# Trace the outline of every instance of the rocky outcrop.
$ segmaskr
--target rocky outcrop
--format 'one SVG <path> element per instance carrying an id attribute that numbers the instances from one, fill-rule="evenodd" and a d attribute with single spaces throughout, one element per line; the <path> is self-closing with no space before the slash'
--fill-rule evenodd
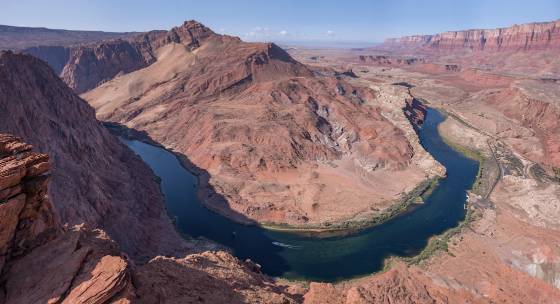
<path id="1" fill-rule="evenodd" d="M 32 147 L 22 142 L 17 138 L 4 134 L 0 134 L 0 217 L 1 221 L 0 236 L 0 275 L 2 272 L 3 266 L 11 257 L 21 255 L 38 246 L 54 236 L 56 232 L 56 223 L 51 203 L 46 199 L 48 172 L 51 168 L 51 164 L 47 155 L 31 152 Z"/>
<path id="2" fill-rule="evenodd" d="M 48 155 L 32 152 L 32 146 L 24 143 L 18 138 L 0 132 L 0 287 L 0 303 L 104 303 L 120 292 L 130 283 L 127 262 L 115 249 L 115 245 L 100 236 L 101 232 L 87 232 L 80 228 L 65 232 L 56 219 L 52 204 L 47 195 L 51 166 Z"/>
<path id="3" fill-rule="evenodd" d="M 545 49 L 552 49 L 560 47 L 560 20 L 555 21 L 523 24 L 505 28 L 477 30 L 453 31 L 432 35 L 419 35 L 396 38 L 389 39 L 385 41 L 385 46 L 392 47 L 417 47 L 441 50 L 469 49 L 476 51 L 532 50 Z"/>
<path id="4" fill-rule="evenodd" d="M 186 303 L 301 303 L 301 295 L 291 293 L 287 286 L 280 284 L 261 273 L 258 265 L 250 261 L 241 262 L 226 252 L 206 252 L 199 254 L 189 255 L 181 259 L 175 258 L 159 257 L 155 258 L 145 265 L 141 266 L 134 274 L 134 280 L 136 289 L 137 303 L 144 303 L 148 304 L 161 302 Z"/>
<path id="5" fill-rule="evenodd" d="M 422 102 L 415 98 L 407 99 L 405 105 L 403 109 L 404 114 L 414 127 L 416 128 L 420 127 L 423 123 L 425 119 L 427 108 Z"/>
<path id="6" fill-rule="evenodd" d="M 110 134 L 95 118 L 94 110 L 68 88 L 44 62 L 31 56 L 4 52 L 0 56 L 0 131 L 22 137 L 39 151 L 53 155 L 52 183 L 49 192 L 62 222 L 72 225 L 86 223 L 92 227 L 102 227 L 132 256 L 149 255 L 181 247 L 182 240 L 175 232 L 165 211 L 162 196 L 153 173 L 137 156 Z"/>

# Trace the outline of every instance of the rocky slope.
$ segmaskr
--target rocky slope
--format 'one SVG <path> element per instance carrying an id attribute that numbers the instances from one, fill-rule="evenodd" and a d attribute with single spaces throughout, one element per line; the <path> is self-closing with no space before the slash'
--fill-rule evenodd
<path id="1" fill-rule="evenodd" d="M 123 33 L 95 31 L 84 31 L 66 30 L 31 27 L 23 27 L 0 25 L 0 50 L 21 50 L 32 47 L 45 46 L 68 46 L 77 44 L 95 42 L 110 39 L 123 38 L 135 35 L 138 33 Z"/>
<path id="2" fill-rule="evenodd" d="M 48 155 L 32 152 L 32 146 L 22 142 L 21 139 L 5 134 L 0 134 L 0 231 L 0 303 L 100 303 L 108 301 L 130 285 L 130 278 L 126 272 L 128 262 L 114 250 L 114 245 L 102 237 L 100 232 L 85 232 L 79 228 L 66 232 L 55 218 L 53 206 L 47 195 L 52 165 Z"/>
<path id="3" fill-rule="evenodd" d="M 453 31 L 441 33 L 433 35 L 416 35 L 389 39 L 385 41 L 385 46 L 392 47 L 417 47 L 434 49 L 439 50 L 447 50 L 468 49 L 477 51 L 530 50 L 560 48 L 560 20 L 555 21 L 523 24 L 505 28 L 491 29 L 479 29 L 460 31 Z"/>
<path id="4" fill-rule="evenodd" d="M 155 33 L 149 40 L 156 61 L 147 67 L 112 79 L 82 96 L 96 109 L 99 118 L 144 131 L 154 140 L 183 155 L 186 164 L 201 177 L 201 196 L 208 207 L 243 222 L 257 221 L 301 225 L 320 225 L 351 219 L 360 214 L 378 213 L 427 177 L 425 172 L 418 170 L 405 179 L 415 152 L 403 131 L 384 118 L 379 107 L 373 106 L 376 94 L 373 90 L 353 86 L 338 78 L 317 76 L 274 44 L 246 43 L 237 38 L 216 34 L 197 22 L 190 21 L 166 33 Z M 339 201 L 344 201 L 348 204 L 340 207 Z M 387 178 L 393 172 L 393 178 Z"/>
<path id="5" fill-rule="evenodd" d="M 0 224 L 0 304 L 49 303 L 97 303 L 239 303 L 295 303 L 300 297 L 288 293 L 285 286 L 276 285 L 273 281 L 260 273 L 258 266 L 250 262 L 240 262 L 226 252 L 209 252 L 188 255 L 181 259 L 159 256 L 141 266 L 129 260 L 119 247 L 104 231 L 97 229 L 92 230 L 80 225 L 70 228 L 62 227 L 56 219 L 52 203 L 47 194 L 53 166 L 48 155 L 32 152 L 32 146 L 11 135 L 0 133 Z"/>
<path id="6" fill-rule="evenodd" d="M 31 56 L 2 52 L 0 56 L 0 131 L 20 136 L 42 152 L 51 154 L 53 158 L 52 185 L 49 191 L 62 223 L 77 224 L 86 223 L 92 227 L 102 227 L 130 254 L 136 257 L 140 255 L 152 255 L 163 250 L 177 247 L 181 242 L 165 212 L 163 200 L 154 176 L 145 164 L 106 130 L 95 118 L 94 110 L 70 90 L 45 63 Z"/>

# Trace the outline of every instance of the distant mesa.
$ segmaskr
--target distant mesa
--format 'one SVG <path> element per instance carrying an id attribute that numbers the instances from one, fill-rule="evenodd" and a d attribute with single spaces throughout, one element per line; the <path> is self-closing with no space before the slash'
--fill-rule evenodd
<path id="1" fill-rule="evenodd" d="M 534 50 L 560 47 L 560 20 L 546 22 L 530 23 L 495 29 L 477 29 L 461 31 L 452 31 L 431 35 L 416 35 L 387 39 L 383 46 L 386 47 L 413 47 L 428 48 L 440 50 L 469 49 L 475 51 L 529 50 Z"/>

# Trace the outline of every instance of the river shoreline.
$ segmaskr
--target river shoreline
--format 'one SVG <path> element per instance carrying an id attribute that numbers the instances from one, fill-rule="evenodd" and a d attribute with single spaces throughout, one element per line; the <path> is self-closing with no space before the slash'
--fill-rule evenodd
<path id="1" fill-rule="evenodd" d="M 199 190 L 198 195 L 202 206 L 206 208 L 210 211 L 218 214 L 241 225 L 256 226 L 271 231 L 301 234 L 320 238 L 325 237 L 349 235 L 384 223 L 399 215 L 411 212 L 417 207 L 422 205 L 422 198 L 433 190 L 444 176 L 438 176 L 433 178 L 427 179 L 419 184 L 411 191 L 407 193 L 383 212 L 375 214 L 371 217 L 364 216 L 364 212 L 353 217 L 353 218 L 331 223 L 327 223 L 295 226 L 295 225 L 260 222 L 239 219 L 238 217 L 228 215 L 218 208 L 213 208 L 211 204 L 206 203 L 206 196 L 204 191 Z M 123 137 L 129 140 L 136 140 L 165 150 L 175 155 L 184 169 L 197 176 L 198 182 L 197 187 L 201 185 L 201 173 L 199 169 L 193 167 L 185 160 L 185 156 L 172 150 L 153 140 L 147 135 L 142 132 L 129 129 L 123 126 L 110 123 L 104 124 L 111 132 L 117 136 Z M 467 147 L 463 146 L 439 132 L 445 143 L 458 152 L 467 157 L 478 161 L 481 165 L 475 184 L 478 182 L 483 170 L 482 164 L 487 160 L 480 151 Z M 449 113 L 444 109 L 437 107 L 432 107 L 445 115 L 448 120 Z M 429 102 L 422 101 L 429 105 Z"/>
<path id="2" fill-rule="evenodd" d="M 421 198 L 431 191 L 436 186 L 438 181 L 444 177 L 436 177 L 425 180 L 419 184 L 411 191 L 398 200 L 385 211 L 368 218 L 363 218 L 363 214 L 360 214 L 351 219 L 333 223 L 330 223 L 329 227 L 313 226 L 298 226 L 264 223 L 260 223 L 259 226 L 267 230 L 276 231 L 309 234 L 316 237 L 340 235 L 345 235 L 360 232 L 360 231 L 380 225 L 390 220 L 399 215 L 411 212 L 417 207 L 423 204 Z M 361 217 L 364 219 L 359 219 Z"/>
<path id="3" fill-rule="evenodd" d="M 208 193 L 200 188 L 202 173 L 200 169 L 196 168 L 189 163 L 185 156 L 153 140 L 145 133 L 130 129 L 125 126 L 113 123 L 104 123 L 105 127 L 117 137 L 122 137 L 128 140 L 136 140 L 165 150 L 175 155 L 184 169 L 197 177 L 198 181 L 197 185 L 199 198 L 202 206 L 213 212 L 225 217 L 241 225 L 256 226 L 271 231 L 302 234 L 320 238 L 325 237 L 349 235 L 380 225 L 394 218 L 399 215 L 411 212 L 417 207 L 423 205 L 422 197 L 431 192 L 437 185 L 438 181 L 446 177 L 438 176 L 427 179 L 418 184 L 415 188 L 398 199 L 384 211 L 373 215 L 366 213 L 360 213 L 351 218 L 334 222 L 305 225 L 300 225 L 280 224 L 254 221 L 240 218 L 226 213 L 208 203 L 206 198 Z"/>
<path id="4" fill-rule="evenodd" d="M 147 140 L 123 140 L 152 167 L 157 176 L 161 177 L 161 188 L 165 194 L 168 213 L 176 222 L 177 229 L 193 238 L 204 238 L 229 248 L 234 255 L 241 259 L 250 259 L 262 265 L 262 271 L 268 275 L 293 280 L 322 281 L 339 282 L 369 275 L 383 270 L 388 256 L 397 256 L 405 259 L 421 256 L 432 247 L 434 235 L 438 238 L 459 225 L 465 218 L 464 204 L 467 190 L 471 188 L 477 175 L 478 163 L 460 154 L 444 143 L 436 127 L 444 121 L 444 116 L 432 108 L 426 124 L 420 131 L 421 141 L 434 157 L 454 173 L 438 181 L 432 180 L 424 182 L 416 193 L 403 200 L 403 206 L 414 205 L 405 212 L 395 207 L 393 214 L 381 223 L 358 230 L 349 229 L 337 231 L 310 233 L 266 229 L 259 225 L 240 224 L 209 209 L 200 200 L 201 189 L 208 177 L 189 169 L 182 158 L 172 151 L 153 145 Z M 421 195 L 425 195 L 422 204 L 415 203 Z"/>

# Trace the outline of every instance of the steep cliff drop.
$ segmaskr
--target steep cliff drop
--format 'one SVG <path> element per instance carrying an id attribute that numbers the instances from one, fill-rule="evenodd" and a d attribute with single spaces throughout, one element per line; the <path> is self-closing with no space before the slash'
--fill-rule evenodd
<path id="1" fill-rule="evenodd" d="M 0 131 L 22 137 L 39 151 L 50 154 L 53 160 L 52 183 L 49 193 L 62 222 L 72 225 L 85 223 L 92 227 L 103 227 L 111 237 L 118 241 L 121 247 L 133 257 L 148 257 L 182 248 L 182 240 L 176 233 L 165 211 L 163 199 L 154 176 L 145 164 L 107 131 L 95 118 L 93 109 L 69 89 L 52 71 L 45 63 L 31 56 L 2 52 L 0 56 Z"/>

